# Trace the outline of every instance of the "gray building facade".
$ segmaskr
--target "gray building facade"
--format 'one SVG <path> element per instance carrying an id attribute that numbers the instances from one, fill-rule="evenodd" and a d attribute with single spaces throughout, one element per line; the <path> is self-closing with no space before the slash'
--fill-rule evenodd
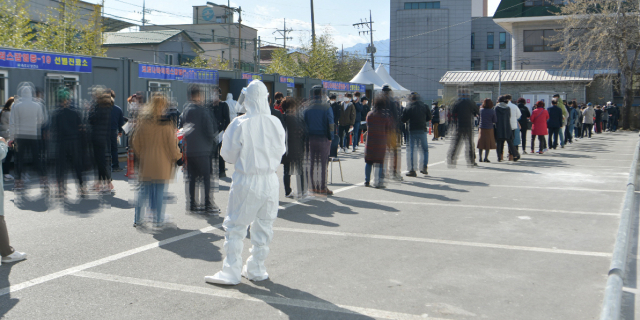
<path id="1" fill-rule="evenodd" d="M 445 0 L 437 1 L 391 0 L 390 35 L 390 75 L 400 84 L 410 90 L 420 93 L 424 100 L 437 100 L 441 98 L 443 86 L 438 81 L 449 71 L 489 70 L 511 69 L 512 65 L 509 56 L 511 45 L 511 36 L 489 17 L 474 17 L 473 5 L 480 8 L 486 5 L 486 1 L 470 0 Z M 474 11 L 486 15 L 486 9 Z M 491 38 L 492 34 L 493 45 L 489 45 Z M 500 51 L 503 57 L 499 59 Z"/>
<path id="2" fill-rule="evenodd" d="M 503 71 L 512 69 L 511 49 L 512 41 L 511 34 L 494 22 L 492 17 L 473 18 L 471 25 L 471 50 L 472 52 L 470 70 L 499 70 L 500 67 Z"/>

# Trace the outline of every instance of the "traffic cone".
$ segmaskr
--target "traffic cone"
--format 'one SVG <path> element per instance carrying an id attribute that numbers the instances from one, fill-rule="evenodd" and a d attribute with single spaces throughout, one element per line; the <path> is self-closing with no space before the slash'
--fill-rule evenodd
<path id="1" fill-rule="evenodd" d="M 133 179 L 134 175 L 134 154 L 132 150 L 128 149 L 127 152 L 127 171 L 125 175 L 127 177 L 131 179 Z"/>

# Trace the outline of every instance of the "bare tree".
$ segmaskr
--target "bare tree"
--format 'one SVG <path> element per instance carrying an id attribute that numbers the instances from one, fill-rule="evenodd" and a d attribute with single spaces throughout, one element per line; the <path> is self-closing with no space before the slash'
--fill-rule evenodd
<path id="1" fill-rule="evenodd" d="M 560 23 L 562 27 L 553 39 L 554 44 L 565 57 L 562 67 L 565 69 L 578 70 L 608 69 L 616 70 L 620 73 L 606 73 L 601 75 L 608 85 L 619 85 L 624 97 L 624 106 L 622 115 L 623 129 L 629 129 L 630 125 L 631 109 L 634 97 L 634 89 L 635 75 L 638 74 L 638 59 L 640 52 L 640 21 L 638 1 L 606 0 L 570 0 L 560 7 L 558 14 L 563 17 Z"/>

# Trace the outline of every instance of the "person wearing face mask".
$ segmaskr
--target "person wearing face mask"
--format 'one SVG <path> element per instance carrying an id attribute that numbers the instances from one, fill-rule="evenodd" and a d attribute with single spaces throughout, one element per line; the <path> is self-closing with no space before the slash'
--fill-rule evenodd
<path id="1" fill-rule="evenodd" d="M 342 152 L 347 153 L 349 152 L 349 131 L 354 125 L 356 118 L 356 111 L 355 106 L 352 100 L 352 94 L 348 93 L 345 96 L 345 100 L 342 104 L 342 113 L 338 120 L 339 127 L 340 145 Z"/>
<path id="2" fill-rule="evenodd" d="M 218 214 L 220 210 L 211 197 L 211 176 L 212 172 L 211 155 L 214 154 L 217 143 L 215 139 L 218 133 L 217 126 L 217 121 L 212 120 L 212 112 L 203 107 L 204 101 L 204 94 L 199 86 L 195 85 L 191 85 L 188 90 L 189 101 L 184 110 L 181 116 L 181 122 L 184 128 L 183 149 L 183 153 L 185 157 L 186 174 L 188 186 L 187 205 L 187 211 L 194 213 L 199 213 L 204 211 L 205 214 L 214 216 Z M 197 204 L 195 199 L 196 191 L 196 183 L 201 181 L 204 187 L 204 210 L 200 210 L 202 206 Z"/>
<path id="3" fill-rule="evenodd" d="M 230 285 L 240 284 L 241 276 L 253 281 L 261 281 L 269 278 L 264 262 L 269 252 L 269 246 L 273 236 L 273 224 L 277 216 L 279 201 L 279 183 L 276 171 L 286 150 L 285 141 L 285 132 L 278 120 L 271 116 L 267 99 L 268 93 L 266 86 L 260 80 L 254 80 L 248 85 L 244 105 L 247 112 L 244 116 L 238 117 L 230 124 L 224 135 L 221 153 L 226 160 L 235 165 L 235 170 L 230 188 L 228 209 L 223 225 L 225 232 L 224 248 L 226 255 L 222 264 L 222 270 L 213 275 L 204 277 L 207 283 Z M 243 266 L 242 258 L 243 242 L 250 224 L 251 255 Z"/>
<path id="4" fill-rule="evenodd" d="M 210 105 L 209 104 L 209 108 L 213 113 L 212 120 L 216 121 L 217 132 L 224 132 L 229 124 L 230 123 L 229 108 L 226 102 L 220 100 L 221 89 L 218 89 L 213 95 L 213 99 Z M 218 178 L 226 178 L 225 160 L 220 156 L 219 151 L 221 147 L 221 142 L 216 141 L 216 148 L 214 153 L 211 157 L 217 157 L 218 167 Z"/>

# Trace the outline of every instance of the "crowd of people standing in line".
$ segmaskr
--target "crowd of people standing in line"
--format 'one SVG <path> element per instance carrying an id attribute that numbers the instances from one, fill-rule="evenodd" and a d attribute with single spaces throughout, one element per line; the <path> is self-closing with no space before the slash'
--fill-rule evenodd
<path id="1" fill-rule="evenodd" d="M 239 283 L 241 275 L 255 282 L 269 278 L 264 265 L 273 233 L 272 226 L 277 216 L 279 192 L 276 170 L 282 163 L 284 170 L 283 182 L 286 198 L 333 195 L 327 186 L 328 163 L 338 158 L 338 153 L 358 152 L 360 141 L 364 141 L 364 186 L 385 189 L 387 179 L 401 181 L 401 145 L 407 143 L 407 177 L 417 177 L 417 171 L 427 176 L 429 163 L 428 130 L 433 129 L 433 140 L 443 139 L 449 132 L 452 136 L 447 162 L 454 167 L 462 144 L 467 144 L 467 160 L 470 166 L 477 166 L 473 132 L 477 125 L 479 133 L 477 147 L 480 162 L 489 162 L 489 150 L 496 150 L 498 161 L 518 161 L 527 150 L 527 133 L 530 129 L 531 153 L 543 153 L 592 134 L 616 130 L 620 110 L 614 105 L 593 108 L 590 103 L 579 107 L 574 100 L 566 106 L 558 94 L 548 107 L 540 100 L 531 111 L 521 98 L 514 104 L 510 95 L 500 96 L 495 104 L 486 98 L 479 109 L 465 90 L 449 109 L 438 105 L 427 106 L 415 92 L 410 95 L 405 107 L 395 97 L 387 84 L 369 107 L 369 99 L 356 92 L 339 101 L 335 95 L 328 95 L 321 86 L 312 87 L 307 100 L 299 100 L 276 93 L 271 104 L 265 84 L 255 79 L 243 89 L 237 101 L 229 94 L 226 101 L 220 101 L 220 90 L 190 84 L 183 112 L 162 92 L 150 93 L 149 102 L 141 91 L 128 98 L 128 118 L 124 118 L 122 110 L 114 104 L 115 93 L 110 89 L 98 87 L 91 89 L 91 100 L 83 105 L 76 104 L 69 89 L 62 86 L 56 93 L 56 106 L 49 111 L 31 84 L 21 86 L 16 97 L 9 100 L 0 112 L 0 157 L 5 159 L 2 168 L 5 180 L 15 179 L 16 196 L 24 195 L 24 164 L 31 162 L 40 175 L 43 192 L 49 193 L 47 171 L 49 159 L 55 162 L 56 196 L 66 198 L 65 175 L 71 168 L 77 181 L 79 197 L 87 197 L 86 172 L 93 169 L 96 173 L 94 191 L 103 194 L 114 194 L 111 172 L 120 170 L 117 151 L 118 139 L 124 131 L 129 137 L 127 175 L 133 183 L 136 194 L 134 216 L 134 228 L 166 228 L 165 202 L 168 185 L 180 170 L 184 173 L 187 213 L 217 216 L 221 211 L 213 197 L 220 178 L 226 178 L 225 162 L 235 165 L 224 224 L 226 255 L 221 272 L 204 278 L 206 282 L 231 285 Z M 10 245 L 2 210 L 0 214 L 0 245 L 1 263 L 24 260 L 27 254 L 13 250 Z M 252 254 L 242 266 L 242 241 L 251 225 Z M 10 158 L 15 154 L 15 178 L 9 174 Z M 536 138 L 539 143 L 538 152 L 534 151 Z M 506 142 L 508 159 L 503 155 Z M 296 191 L 292 187 L 292 177 L 296 182 Z"/>

